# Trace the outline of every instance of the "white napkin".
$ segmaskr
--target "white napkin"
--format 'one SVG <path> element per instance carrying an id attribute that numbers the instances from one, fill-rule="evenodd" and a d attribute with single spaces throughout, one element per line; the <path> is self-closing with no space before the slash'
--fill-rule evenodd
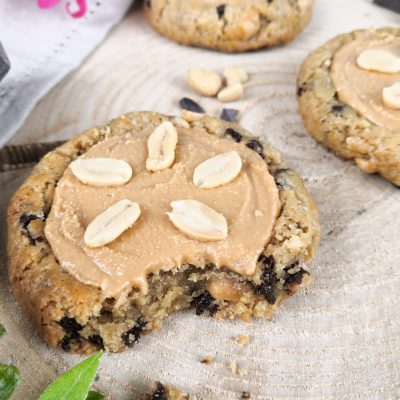
<path id="1" fill-rule="evenodd" d="M 87 4 L 88 10 L 83 18 L 72 18 L 65 9 L 66 2 L 62 1 L 51 9 L 39 9 L 36 0 L 18 0 L 8 1 L 2 0 L 0 4 L 0 39 L 7 53 L 11 63 L 11 69 L 4 79 L 0 83 L 0 147 L 6 143 L 21 125 L 39 99 L 66 75 L 80 64 L 83 60 L 103 39 L 112 26 L 120 20 L 127 10 L 132 0 L 88 0 Z M 75 1 L 70 1 L 73 7 Z"/>

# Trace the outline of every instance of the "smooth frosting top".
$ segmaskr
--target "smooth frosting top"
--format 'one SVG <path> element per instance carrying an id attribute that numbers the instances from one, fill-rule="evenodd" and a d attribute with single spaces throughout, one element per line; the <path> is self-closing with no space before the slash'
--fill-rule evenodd
<path id="1" fill-rule="evenodd" d="M 339 100 L 349 105 L 359 113 L 370 121 L 378 125 L 394 131 L 400 131 L 400 110 L 392 109 L 384 105 L 382 97 L 382 92 L 384 88 L 392 85 L 400 80 L 400 73 L 395 73 L 391 74 L 365 70 L 361 68 L 357 65 L 357 58 L 365 49 L 379 49 L 388 51 L 400 57 L 400 37 L 393 37 L 382 40 L 375 40 L 361 39 L 355 40 L 345 45 L 335 54 L 331 68 L 331 77 L 336 88 Z"/>
<path id="2" fill-rule="evenodd" d="M 147 289 L 147 277 L 150 273 L 177 268 L 186 263 L 201 266 L 212 262 L 217 268 L 224 267 L 243 275 L 251 275 L 255 272 L 257 259 L 271 238 L 275 222 L 281 207 L 277 188 L 274 179 L 269 173 L 265 161 L 256 153 L 242 144 L 212 135 L 198 129 L 178 128 L 178 140 L 175 163 L 169 168 L 158 172 L 148 172 L 145 167 L 147 155 L 147 140 L 152 131 L 143 131 L 107 139 L 95 145 L 84 154 L 82 158 L 109 157 L 126 161 L 133 169 L 132 179 L 124 185 L 115 187 L 97 187 L 81 183 L 68 168 L 59 182 L 55 191 L 52 209 L 46 221 L 45 234 L 61 266 L 83 283 L 101 288 L 107 296 L 117 296 L 127 288 L 136 287 L 145 293 Z M 171 200 L 194 199 L 202 202 L 225 216 L 228 223 L 229 234 L 226 239 L 218 241 L 199 241 L 187 236 L 176 228 L 168 218 L 167 212 L 171 210 Z M 133 226 L 112 242 L 99 248 L 88 248 L 83 241 L 85 229 L 94 218 L 121 199 L 131 199 L 141 206 L 141 215 Z M 237 151 L 243 162 L 242 170 L 235 180 L 225 185 L 211 189 L 201 189 L 193 184 L 193 171 L 197 165 L 211 157 L 232 150 Z"/>

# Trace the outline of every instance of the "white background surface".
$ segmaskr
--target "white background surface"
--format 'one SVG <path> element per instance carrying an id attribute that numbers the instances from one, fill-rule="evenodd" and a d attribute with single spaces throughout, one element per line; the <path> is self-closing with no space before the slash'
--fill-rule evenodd
<path id="1" fill-rule="evenodd" d="M 241 65 L 252 74 L 244 99 L 233 106 L 242 111 L 241 123 L 250 130 L 267 138 L 303 176 L 321 211 L 322 239 L 317 258 L 308 265 L 316 280 L 309 289 L 296 295 L 269 321 L 260 320 L 249 324 L 239 321 L 218 321 L 187 312 L 165 320 L 163 331 L 142 338 L 135 348 L 122 354 L 105 355 L 96 388 L 119 400 L 135 399 L 155 380 L 175 385 L 204 399 L 238 400 L 242 391 L 249 391 L 255 399 L 400 399 L 400 314 L 398 300 L 400 281 L 400 234 L 399 229 L 400 191 L 379 177 L 365 175 L 350 163 L 342 161 L 314 142 L 306 133 L 297 110 L 295 80 L 299 64 L 311 50 L 338 33 L 358 28 L 399 25 L 400 16 L 374 6 L 368 0 L 316 0 L 313 22 L 300 37 L 286 47 L 238 55 L 227 55 L 205 50 L 182 47 L 159 36 L 146 26 L 139 9 L 134 10 L 110 35 L 81 68 L 66 78 L 39 103 L 15 137 L 12 143 L 67 138 L 79 131 L 130 110 L 152 110 L 177 114 L 179 98 L 187 95 L 197 100 L 211 113 L 219 114 L 222 105 L 213 99 L 199 99 L 185 86 L 185 76 L 189 65 L 202 66 L 221 70 L 228 65 Z M 3 270 L 0 277 L 0 315 L 9 333 L 0 340 L 0 356 L 13 358 L 22 372 L 22 379 L 15 399 L 34 399 L 55 376 L 80 359 L 45 346 L 21 315 L 12 297 Z M 0 198 L 4 208 L 8 195 L 18 186 L 21 174 L 0 174 L 7 196 Z M 243 377 L 235 376 L 227 367 L 232 360 L 249 373 Z M 232 340 L 241 333 L 250 335 L 250 344 L 244 348 Z M 207 355 L 216 356 L 214 364 L 204 365 L 199 361 Z"/>

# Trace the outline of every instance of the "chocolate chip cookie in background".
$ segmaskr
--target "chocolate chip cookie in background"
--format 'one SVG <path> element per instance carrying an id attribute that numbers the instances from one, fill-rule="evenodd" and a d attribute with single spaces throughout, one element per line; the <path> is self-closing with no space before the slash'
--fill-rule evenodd
<path id="1" fill-rule="evenodd" d="M 305 126 L 310 134 L 319 142 L 332 150 L 339 156 L 345 159 L 353 159 L 362 170 L 368 173 L 378 173 L 396 185 L 400 187 L 400 89 L 400 29 L 393 28 L 359 30 L 337 36 L 310 54 L 303 63 L 298 76 L 298 87 L 297 92 L 300 110 Z"/>
<path id="2" fill-rule="evenodd" d="M 48 344 L 73 352 L 88 353 L 103 348 L 109 351 L 122 351 L 133 345 L 143 334 L 158 328 L 163 317 L 182 309 L 193 307 L 197 315 L 206 314 L 220 318 L 240 317 L 249 320 L 252 316 L 270 318 L 279 306 L 294 293 L 310 283 L 311 279 L 302 262 L 313 257 L 319 238 L 319 224 L 317 210 L 300 177 L 280 160 L 280 155 L 267 144 L 235 124 L 204 115 L 190 123 L 180 118 L 145 112 L 128 114 L 112 121 L 108 125 L 89 130 L 46 155 L 10 201 L 8 216 L 8 270 L 12 288 L 18 303 Z M 95 265 L 82 244 L 80 218 L 86 226 L 94 217 L 128 193 L 136 200 L 154 187 L 162 190 L 163 184 L 170 188 L 138 201 L 144 210 L 134 226 L 108 246 L 90 250 L 104 253 Z M 169 202 L 188 194 L 188 184 L 197 198 L 226 215 L 230 234 L 226 240 L 211 242 L 191 241 L 168 220 Z M 105 156 L 127 160 L 133 168 L 132 179 L 122 187 L 97 187 L 83 184 L 71 174 L 70 162 L 81 156 L 86 158 Z M 195 188 L 190 173 L 199 160 L 220 153 L 222 149 L 236 150 L 243 160 L 243 171 L 233 182 L 214 189 Z M 118 271 L 110 276 L 101 273 L 114 263 L 107 264 L 107 259 L 115 248 L 123 245 L 129 241 L 129 247 L 142 246 L 138 254 L 162 255 L 165 249 L 184 242 L 185 264 L 164 271 L 159 265 L 147 275 L 134 263 L 138 258 L 130 253 L 124 262 L 115 263 L 128 271 Z M 150 173 L 145 170 L 146 136 L 167 121 L 179 132 L 175 163 L 167 170 Z M 226 268 L 216 268 L 215 264 L 237 250 L 225 251 L 233 242 L 234 248 L 250 247 L 241 254 L 254 258 L 250 273 L 241 273 L 234 264 Z M 240 192 L 253 180 L 258 184 L 250 185 L 252 202 L 237 200 L 247 193 Z M 213 265 L 200 250 L 214 248 Z M 261 223 L 268 215 L 273 217 L 270 233 Z M 170 239 L 176 239 L 156 251 L 150 246 Z M 203 261 L 187 263 L 192 254 L 200 254 Z M 113 296 L 118 290 L 125 285 L 124 295 Z M 281 213 L 274 217 L 277 198 Z M 151 220 L 156 228 L 155 235 L 151 231 Z M 145 233 L 153 235 L 151 240 L 145 239 Z M 80 195 L 67 194 L 76 189 Z M 148 285 L 147 293 L 141 289 Z M 177 198 L 166 198 L 172 194 Z M 153 258 L 145 262 L 151 264 Z"/>
<path id="3" fill-rule="evenodd" d="M 147 19 L 154 29 L 169 38 L 181 44 L 209 48 L 227 52 L 240 52 L 285 44 L 293 39 L 303 30 L 310 20 L 312 12 L 312 0 L 227 0 L 223 1 L 211 0 L 146 0 L 144 4 L 144 11 Z"/>

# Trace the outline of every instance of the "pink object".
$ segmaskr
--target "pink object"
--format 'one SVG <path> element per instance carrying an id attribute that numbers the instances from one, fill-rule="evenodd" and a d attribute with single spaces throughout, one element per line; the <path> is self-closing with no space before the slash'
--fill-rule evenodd
<path id="1" fill-rule="evenodd" d="M 78 6 L 79 7 L 77 11 L 73 12 L 71 10 L 71 3 L 69 0 L 66 4 L 66 9 L 69 14 L 74 18 L 79 18 L 85 15 L 87 8 L 86 0 L 75 0 Z M 61 0 L 38 0 L 38 6 L 41 8 L 50 8 L 58 4 Z"/>
<path id="2" fill-rule="evenodd" d="M 66 7 L 67 11 L 72 17 L 77 18 L 84 16 L 87 10 L 87 7 L 86 0 L 76 0 L 76 2 L 79 7 L 79 8 L 76 12 L 72 12 L 70 11 L 70 7 L 71 3 L 69 2 L 67 2 Z M 56 0 L 49 0 L 52 1 L 58 1 Z"/>

